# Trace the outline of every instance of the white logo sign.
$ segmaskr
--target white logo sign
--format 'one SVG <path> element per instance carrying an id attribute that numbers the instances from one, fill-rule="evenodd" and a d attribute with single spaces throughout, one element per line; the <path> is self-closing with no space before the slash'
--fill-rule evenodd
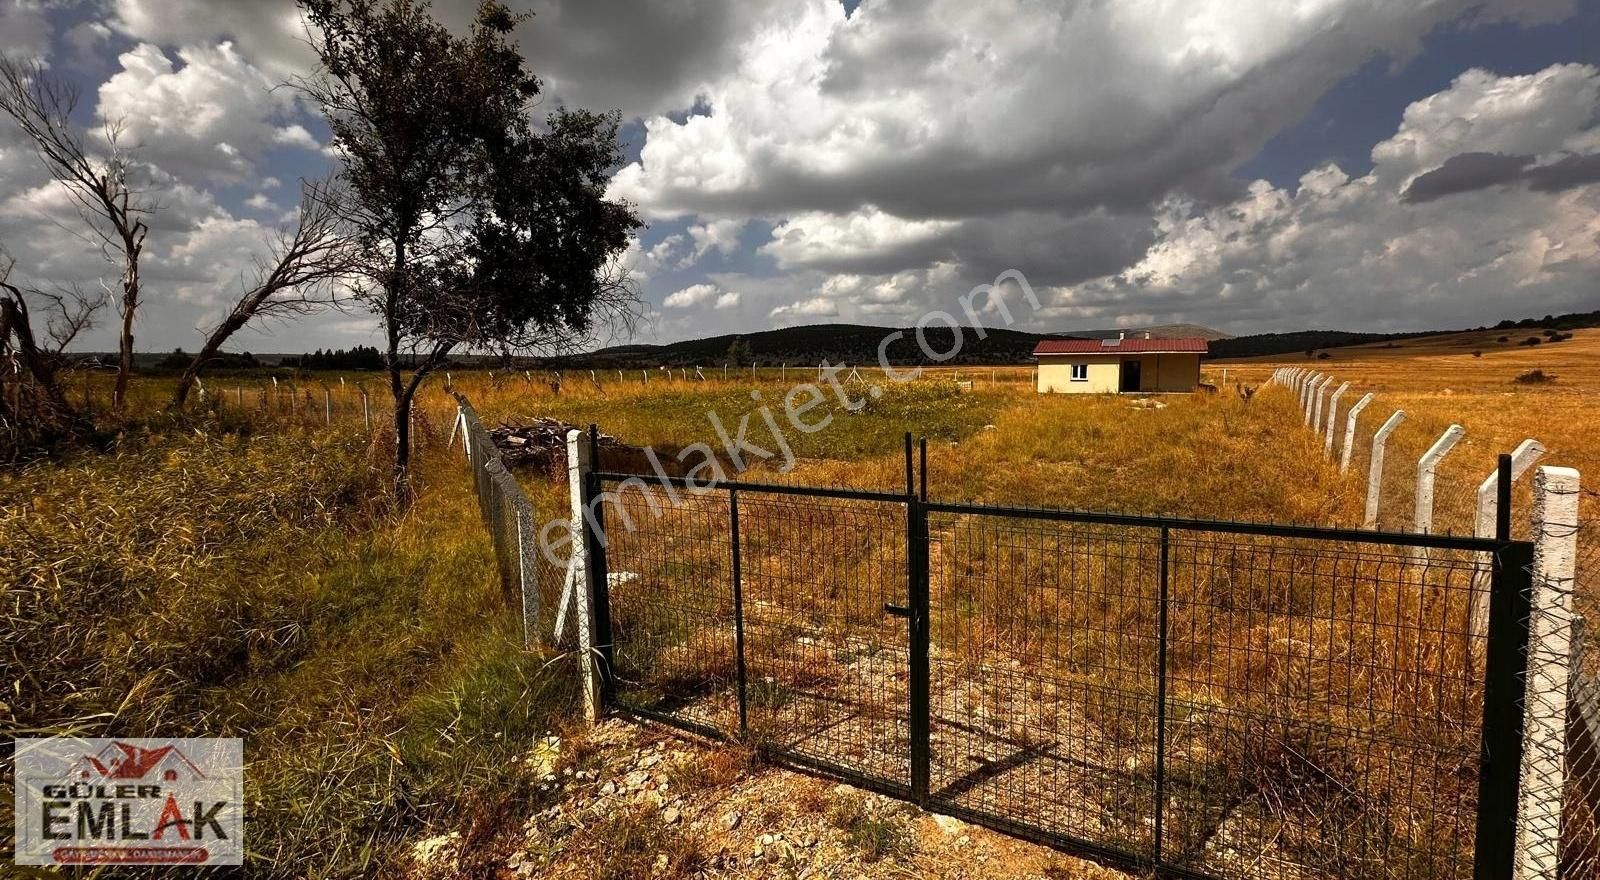
<path id="1" fill-rule="evenodd" d="M 243 741 L 236 738 L 136 739 L 16 738 L 14 751 L 16 839 L 15 863 L 23 865 L 182 864 L 200 865 L 243 864 Z"/>

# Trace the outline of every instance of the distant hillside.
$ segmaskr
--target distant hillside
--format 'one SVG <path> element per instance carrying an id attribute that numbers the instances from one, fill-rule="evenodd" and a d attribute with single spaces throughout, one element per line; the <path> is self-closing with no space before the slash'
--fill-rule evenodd
<path id="1" fill-rule="evenodd" d="M 1419 339 L 1468 332 L 1550 329 L 1560 331 L 1600 326 L 1600 311 L 1500 321 L 1492 327 L 1483 327 L 1392 333 L 1370 333 L 1339 331 L 1299 331 L 1234 337 L 1211 342 L 1209 356 L 1214 359 L 1251 357 L 1304 352 L 1409 339 Z"/>
<path id="2" fill-rule="evenodd" d="M 864 363 L 877 361 L 879 345 L 895 328 L 847 324 L 821 324 L 725 335 L 661 345 L 621 345 L 564 360 L 569 363 L 614 368 L 637 366 L 710 366 L 729 362 L 739 364 L 815 364 L 825 359 L 835 363 Z M 1005 329 L 986 328 L 982 339 L 974 328 L 962 327 L 960 351 L 948 364 L 998 364 L 1027 362 L 1040 339 L 1085 338 L 1111 338 L 1120 333 L 1149 333 L 1154 337 L 1203 336 L 1209 339 L 1225 338 L 1225 333 L 1194 325 L 1164 325 L 1155 327 L 1042 334 Z M 902 327 L 900 337 L 890 344 L 886 352 L 892 364 L 930 363 L 919 347 L 915 329 Z M 944 327 L 930 327 L 923 334 L 933 352 L 946 352 L 955 348 L 954 332 Z"/>

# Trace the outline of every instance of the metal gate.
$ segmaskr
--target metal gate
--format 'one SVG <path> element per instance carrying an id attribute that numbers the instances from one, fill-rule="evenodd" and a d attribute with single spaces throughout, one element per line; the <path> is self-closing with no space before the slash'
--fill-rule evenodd
<path id="1" fill-rule="evenodd" d="M 702 486 L 688 478 L 592 471 L 585 480 L 605 699 L 616 709 L 715 737 L 748 740 L 770 757 L 1073 853 L 1164 876 L 1226 878 L 1509 878 L 1532 545 L 1509 540 L 1508 499 L 1502 499 L 1499 538 L 1488 539 L 936 502 L 927 498 L 925 445 L 919 477 L 908 435 L 904 493 L 730 482 Z"/>

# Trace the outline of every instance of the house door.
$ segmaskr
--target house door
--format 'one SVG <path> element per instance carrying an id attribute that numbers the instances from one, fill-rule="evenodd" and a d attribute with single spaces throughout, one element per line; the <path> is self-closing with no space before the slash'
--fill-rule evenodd
<path id="1" fill-rule="evenodd" d="M 1119 392 L 1138 392 L 1141 387 L 1141 362 L 1137 360 L 1122 360 L 1120 367 L 1120 375 Z"/>

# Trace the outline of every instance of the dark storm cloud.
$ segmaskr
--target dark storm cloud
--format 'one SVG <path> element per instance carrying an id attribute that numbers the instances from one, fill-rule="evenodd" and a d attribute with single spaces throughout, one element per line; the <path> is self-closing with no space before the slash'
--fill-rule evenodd
<path id="1" fill-rule="evenodd" d="M 1535 192 L 1553 193 L 1600 182 L 1600 154 L 1573 154 L 1548 164 L 1534 166 L 1535 156 L 1473 152 L 1454 155 L 1441 166 L 1416 177 L 1402 195 L 1403 201 L 1410 203 L 1427 202 L 1447 196 L 1516 183 L 1525 183 Z"/>
<path id="2" fill-rule="evenodd" d="M 1472 152 L 1454 155 L 1439 167 L 1416 177 L 1401 196 L 1408 203 L 1426 202 L 1449 195 L 1512 183 L 1520 179 L 1524 168 L 1533 162 L 1534 157 L 1526 155 L 1510 155 L 1498 153 Z"/>
<path id="3" fill-rule="evenodd" d="M 548 87 L 557 101 L 600 111 L 620 109 L 626 118 L 690 107 L 702 82 L 727 69 L 743 38 L 776 4 L 767 0 L 585 0 L 581 2 L 540 1 L 510 4 L 515 8 L 528 8 L 535 16 L 517 35 L 535 70 L 548 77 Z M 450 6 L 467 6 L 458 0 Z"/>
<path id="4" fill-rule="evenodd" d="M 1570 155 L 1550 164 L 1527 169 L 1525 176 L 1531 189 L 1541 192 L 1558 192 L 1593 183 L 1600 182 L 1600 154 Z"/>

